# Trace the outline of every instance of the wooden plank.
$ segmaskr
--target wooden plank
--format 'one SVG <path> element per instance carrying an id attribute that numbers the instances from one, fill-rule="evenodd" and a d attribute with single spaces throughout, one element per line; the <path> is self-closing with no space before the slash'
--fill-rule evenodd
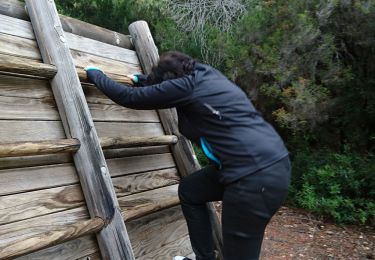
<path id="1" fill-rule="evenodd" d="M 96 121 L 94 124 L 97 130 L 99 137 L 117 137 L 121 134 L 122 137 L 135 136 L 133 135 L 142 136 L 157 136 L 164 135 L 164 132 L 160 123 L 138 123 L 116 122 L 100 122 Z"/>
<path id="2" fill-rule="evenodd" d="M 84 205 L 84 198 L 80 186 L 78 184 L 21 193 L 0 197 L 0 225 L 6 224 L 31 218 L 45 215 L 74 208 Z M 119 197 L 127 196 L 133 194 L 170 185 L 177 184 L 179 179 L 175 168 L 162 170 L 154 171 L 114 178 L 112 181 L 117 195 Z"/>
<path id="3" fill-rule="evenodd" d="M 52 229 L 44 233 L 41 233 L 34 236 L 23 239 L 19 238 L 11 243 L 4 246 L 0 248 L 0 258 L 12 258 L 20 256 L 37 251 L 41 249 L 74 239 L 80 237 L 98 232 L 104 228 L 105 223 L 100 217 L 96 217 L 91 219 L 77 222 L 73 224 L 63 226 L 58 229 Z"/>
<path id="4" fill-rule="evenodd" d="M 190 258 L 191 259 L 195 259 L 195 256 L 193 254 L 189 255 L 192 251 L 192 248 L 191 248 L 189 236 L 188 235 L 181 238 L 177 239 L 172 242 L 165 245 L 144 255 L 138 257 L 137 259 L 140 260 L 158 260 L 173 259 L 174 256 L 186 256 Z"/>
<path id="5" fill-rule="evenodd" d="M 0 225 L 8 224 L 14 222 L 45 215 L 70 209 L 85 205 L 84 198 L 81 189 L 79 185 L 70 185 L 61 187 L 54 188 L 5 196 L 0 196 Z"/>
<path id="6" fill-rule="evenodd" d="M 95 236 L 86 236 L 70 241 L 66 242 L 62 244 L 47 248 L 28 255 L 17 258 L 15 259 L 20 260 L 46 260 L 44 259 L 53 260 L 69 260 L 82 258 L 86 260 L 89 260 L 82 257 L 93 254 L 99 250 L 98 247 Z M 97 260 L 95 258 L 90 260 Z"/>
<path id="7" fill-rule="evenodd" d="M 0 120 L 0 143 L 4 142 L 35 141 L 57 139 L 65 139 L 66 137 L 62 125 L 61 121 L 22 121 L 4 120 Z"/>
<path id="8" fill-rule="evenodd" d="M 137 64 L 128 63 L 114 60 L 83 52 L 72 50 L 71 53 L 74 60 L 75 66 L 79 68 L 85 68 L 86 66 L 93 65 L 98 67 L 106 73 L 111 74 L 124 75 L 141 73 L 141 69 L 139 63 Z"/>
<path id="9" fill-rule="evenodd" d="M 96 252 L 95 253 L 76 259 L 79 260 L 100 260 L 102 259 L 99 253 L 100 252 Z"/>
<path id="10" fill-rule="evenodd" d="M 0 195 L 6 195 L 30 191 L 46 188 L 50 188 L 64 185 L 68 185 L 80 182 L 79 181 L 75 168 L 72 164 L 61 164 L 59 165 L 51 165 L 35 167 L 22 168 L 8 169 L 0 171 Z"/>
<path id="11" fill-rule="evenodd" d="M 1 9 L 0 11 L 0 33 L 2 33 L 20 37 L 32 40 L 35 40 L 35 36 L 32 29 L 30 22 L 24 20 L 1 14 Z"/>
<path id="12" fill-rule="evenodd" d="M 188 234 L 186 223 L 179 206 L 177 206 L 157 212 L 135 220 L 126 223 L 129 231 L 129 236 L 132 242 L 134 253 L 137 259 L 141 258 L 145 255 L 153 251 L 160 249 L 165 245 L 184 237 Z M 163 250 L 160 254 L 165 256 Z M 168 259 L 166 256 L 164 259 Z"/>
<path id="13" fill-rule="evenodd" d="M 11 76 L 0 75 L 0 95 L 8 97 L 15 97 L 32 98 L 41 99 L 54 100 L 51 88 L 49 82 L 46 80 L 35 79 L 23 78 Z"/>
<path id="14" fill-rule="evenodd" d="M 11 55 L 24 58 L 32 59 L 37 61 L 41 61 L 41 56 L 39 51 L 38 46 L 35 40 L 31 40 L 20 37 L 10 35 L 2 33 L 0 33 L 0 38 L 1 46 L 0 53 L 5 54 Z"/>
<path id="15" fill-rule="evenodd" d="M 37 234 L 46 232 L 51 229 L 58 229 L 63 226 L 75 223 L 80 221 L 89 219 L 88 213 L 85 206 L 81 206 L 76 208 L 55 212 L 45 215 L 14 222 L 1 225 L 0 234 L 0 246 L 11 243 L 12 241 L 33 236 Z M 125 205 L 122 209 L 126 216 L 125 221 L 129 222 L 130 221 L 141 217 L 165 208 L 169 208 L 175 206 L 176 204 L 175 200 L 170 197 L 177 197 L 177 184 L 156 189 L 121 197 L 121 201 Z M 134 206 L 130 206 L 135 201 L 140 202 Z M 158 200 L 154 198 L 157 193 Z M 149 211 L 145 212 L 146 207 Z"/>
<path id="16" fill-rule="evenodd" d="M 83 52 L 110 59 L 127 63 L 138 65 L 140 64 L 136 53 L 135 51 L 115 46 L 101 42 L 70 33 L 65 33 L 69 47 L 72 50 Z"/>
<path id="17" fill-rule="evenodd" d="M 59 15 L 60 20 L 64 31 L 73 33 L 85 37 L 107 43 L 113 45 L 129 49 L 134 49 L 130 39 L 130 36 L 121 34 L 107 29 L 103 28 L 72 18 L 61 15 Z M 25 11 L 24 3 L 20 1 L 16 0 L 2 0 L 0 3 L 0 14 L 1 14 L 25 20 L 29 20 L 29 16 Z"/>
<path id="18" fill-rule="evenodd" d="M 62 125 L 60 121 L 24 121 L 0 120 L 0 142 L 36 141 L 42 140 L 61 139 L 65 139 L 66 137 L 63 131 Z M 117 137 L 121 134 L 122 137 L 127 137 L 136 135 L 139 136 L 159 136 L 165 134 L 160 123 L 139 123 L 117 122 L 95 122 L 99 137 Z"/>
<path id="19" fill-rule="evenodd" d="M 116 46 L 99 41 L 84 37 L 73 33 L 65 32 L 65 37 L 66 35 L 68 45 L 70 49 L 78 51 L 85 52 L 103 57 L 134 64 L 139 64 L 139 61 L 135 51 Z M 31 22 L 0 14 L 0 33 L 16 36 L 32 40 L 35 40 L 35 36 L 31 26 Z"/>
<path id="20" fill-rule="evenodd" d="M 24 168 L 6 169 L 0 171 L 0 195 L 5 195 L 36 190 L 74 184 L 78 183 L 78 177 L 75 169 L 72 164 L 61 164 L 57 165 L 50 165 L 35 167 Z M 175 166 L 172 156 L 169 154 L 157 154 L 155 155 L 137 156 L 131 157 L 110 159 L 107 161 L 111 176 L 114 177 L 132 174 L 142 172 L 170 168 Z"/>
<path id="21" fill-rule="evenodd" d="M 37 120 L 59 120 L 60 116 L 58 114 L 52 91 L 48 82 L 44 80 L 29 79 L 9 76 L 0 76 L 0 112 L 0 119 Z M 83 87 L 88 103 L 94 121 L 107 121 L 130 122 L 161 122 L 155 110 L 136 110 L 130 109 L 117 105 L 105 96 L 93 86 L 88 87 L 87 85 Z"/>
<path id="22" fill-rule="evenodd" d="M 176 162 L 179 171 L 182 177 L 184 177 L 196 171 L 200 168 L 190 142 L 179 133 L 175 109 L 158 110 L 160 118 L 166 134 L 172 134 L 178 136 L 179 142 L 175 145 L 171 147 L 172 152 Z M 152 67 L 156 65 L 159 59 L 158 50 L 154 42 L 150 31 L 148 25 L 145 21 L 139 21 L 132 23 L 129 27 L 129 31 L 131 35 L 140 61 L 143 69 L 146 74 L 151 73 Z M 213 232 L 213 237 L 215 241 L 215 247 L 218 252 L 219 259 L 223 259 L 223 250 L 222 252 L 223 242 L 220 222 L 216 214 L 216 211 L 212 203 L 207 203 L 209 211 Z"/>
<path id="23" fill-rule="evenodd" d="M 0 170 L 6 169 L 19 168 L 28 167 L 41 166 L 66 163 L 73 162 L 72 155 L 70 154 L 57 154 L 53 155 L 48 155 L 28 156 L 14 157 L 0 158 Z"/>
<path id="24" fill-rule="evenodd" d="M 178 205 L 179 203 L 179 199 L 177 193 L 178 185 L 169 186 L 157 189 L 146 191 L 148 192 L 134 194 L 130 196 L 121 197 L 118 199 L 123 216 L 125 220 L 128 220 L 138 218 L 160 210 L 166 208 Z"/>
<path id="25" fill-rule="evenodd" d="M 23 120 L 27 121 L 34 120 L 61 120 L 55 103 L 53 99 L 42 99 L 26 98 L 10 97 L 4 96 L 0 94 L 0 109 L 1 113 L 0 115 L 0 119 L 5 120 Z"/>
<path id="26" fill-rule="evenodd" d="M 27 59 L 6 55 L 0 53 L 0 69 L 0 73 L 8 72 L 18 74 L 29 75 L 33 77 L 38 77 L 50 79 L 53 78 L 57 71 L 53 65 L 46 64 Z M 0 48 L 0 52 L 3 50 Z"/>
<path id="27" fill-rule="evenodd" d="M 169 238 L 167 234 L 175 234 L 175 238 L 181 237 L 178 234 L 186 233 L 186 227 L 179 211 L 173 208 L 170 210 L 163 210 L 155 214 L 143 218 L 139 220 L 127 221 L 130 226 L 128 231 L 132 233 L 133 241 L 138 241 L 134 248 L 139 254 L 146 253 L 150 251 L 150 255 L 158 251 L 151 250 L 160 250 L 165 251 L 160 247 L 164 246 L 165 241 L 169 242 L 173 237 Z M 10 243 L 13 234 L 17 237 L 27 237 L 30 233 L 34 234 L 40 232 L 44 232 L 49 225 L 52 225 L 53 227 L 82 219 L 87 219 L 84 208 L 79 208 L 71 210 L 57 213 L 29 220 L 6 225 L 3 234 L 0 230 L 0 244 L 6 242 Z M 55 259 L 75 259 L 80 257 L 88 251 L 95 252 L 94 243 L 90 237 L 85 237 L 78 240 L 72 241 L 33 253 L 20 259 Z M 149 198 L 155 196 L 155 192 L 149 191 L 124 197 L 132 201 L 136 199 L 145 204 L 153 211 L 160 210 L 159 206 L 161 201 L 165 200 L 169 201 L 170 192 L 165 192 L 164 188 L 156 190 L 156 193 L 164 196 L 159 196 L 159 204 L 155 204 L 153 210 L 148 203 L 150 203 Z M 136 212 L 145 207 L 139 204 L 139 207 L 128 208 L 127 216 L 131 216 L 134 220 L 137 216 Z M 142 246 L 142 237 L 146 237 L 147 246 Z M 173 196 L 176 196 L 177 184 L 173 189 Z M 171 231 L 165 232 L 161 231 L 161 229 L 165 231 L 166 224 Z M 160 234 L 163 234 L 163 239 L 159 239 Z M 163 203 L 169 207 L 174 206 Z M 147 235 L 152 233 L 152 238 Z M 148 244 L 154 244 L 150 248 Z M 142 233 L 138 228 L 142 228 Z"/>
<path id="28" fill-rule="evenodd" d="M 65 153 L 74 152 L 78 150 L 80 145 L 79 141 L 75 139 L 61 139 L 57 140 L 53 140 L 32 142 L 3 143 L 0 143 L 0 157 L 11 157 L 31 155 L 51 154 L 56 153 Z"/>
<path id="29" fill-rule="evenodd" d="M 0 233 L 0 247 L 3 247 L 7 244 L 9 244 L 16 240 L 21 239 L 26 239 L 30 237 L 34 236 L 38 234 L 47 232 L 53 229 L 58 229 L 64 226 L 76 223 L 76 222 L 90 219 L 88 213 L 86 206 L 80 206 L 80 207 L 68 210 L 58 212 L 46 215 L 15 222 L 7 224 L 1 226 Z"/>
<path id="30" fill-rule="evenodd" d="M 20 157 L 0 158 L 0 169 L 6 169 L 17 168 L 38 166 L 68 163 L 73 161 L 71 154 L 62 154 L 60 155 L 46 155 L 34 156 Z M 143 147 L 131 148 L 113 149 L 105 150 L 104 153 L 106 159 L 114 158 L 118 158 L 131 156 L 146 155 L 156 154 L 169 153 L 170 152 L 169 147 L 165 146 L 158 146 L 154 147 Z"/>

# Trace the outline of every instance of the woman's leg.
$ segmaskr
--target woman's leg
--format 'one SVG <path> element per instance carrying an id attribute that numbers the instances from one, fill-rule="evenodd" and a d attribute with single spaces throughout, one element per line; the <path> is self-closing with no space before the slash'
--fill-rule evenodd
<path id="1" fill-rule="evenodd" d="M 223 192 L 223 185 L 218 182 L 219 174 L 215 166 L 209 166 L 188 176 L 181 180 L 179 187 L 179 196 L 183 213 L 186 219 L 190 237 L 191 244 L 197 260 L 214 260 L 214 251 L 212 233 L 211 223 L 210 223 L 208 210 L 206 206 L 206 202 L 222 200 Z"/>
<path id="2" fill-rule="evenodd" d="M 222 219 L 224 246 L 224 260 L 248 260 L 259 259 L 260 252 L 263 239 L 264 231 L 269 221 L 285 199 L 290 180 L 290 170 L 289 159 L 286 158 L 273 165 L 254 174 L 247 176 L 236 182 L 225 187 L 223 199 L 223 208 Z"/>

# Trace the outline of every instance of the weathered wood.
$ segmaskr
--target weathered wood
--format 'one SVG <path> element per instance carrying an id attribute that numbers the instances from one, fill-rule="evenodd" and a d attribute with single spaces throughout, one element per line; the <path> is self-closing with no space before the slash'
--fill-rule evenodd
<path id="1" fill-rule="evenodd" d="M 195 259 L 194 255 L 190 254 L 192 250 L 190 243 L 189 236 L 187 235 L 181 238 L 177 239 L 176 238 L 173 242 L 166 244 L 165 244 L 161 247 L 156 249 L 152 248 L 154 250 L 144 255 L 140 256 L 138 256 L 137 260 L 158 260 L 173 259 L 174 256 L 186 256 L 190 258 L 191 259 Z"/>
<path id="2" fill-rule="evenodd" d="M 26 121 L 4 120 L 0 120 L 0 142 L 36 141 L 59 139 L 65 139 L 66 137 L 62 125 L 60 121 Z M 122 137 L 127 137 L 135 135 L 144 137 L 149 136 L 159 136 L 165 134 L 160 123 L 139 123 L 117 122 L 99 122 L 97 121 L 94 123 L 100 137 L 118 137 L 119 133 L 121 133 Z"/>
<path id="3" fill-rule="evenodd" d="M 95 218 L 88 220 L 77 222 L 77 223 L 65 226 L 60 229 L 56 230 L 51 230 L 47 232 L 38 235 L 34 237 L 30 237 L 26 239 L 19 239 L 15 241 L 11 244 L 0 248 L 0 258 L 4 259 L 17 257 L 29 253 L 31 253 L 44 248 L 50 246 L 74 239 L 82 236 L 97 232 L 101 230 L 104 227 L 105 223 L 102 218 L 96 217 Z"/>
<path id="4" fill-rule="evenodd" d="M 0 158 L 0 170 L 5 169 L 17 168 L 28 167 L 49 165 L 58 164 L 69 163 L 73 161 L 71 154 L 61 154 L 59 155 L 44 155 L 34 156 L 20 157 Z M 106 159 L 126 157 L 132 156 L 147 155 L 169 153 L 170 151 L 168 146 L 156 146 L 154 147 L 143 147 L 131 148 L 113 149 L 105 150 L 103 151 Z"/>
<path id="5" fill-rule="evenodd" d="M 61 15 L 59 15 L 60 20 L 64 31 L 72 33 L 102 42 L 128 49 L 134 49 L 132 44 L 129 36 L 125 35 L 103 28 L 94 25 L 72 18 Z M 17 18 L 25 20 L 29 20 L 29 16 L 25 11 L 25 7 L 23 2 L 16 0 L 2 0 L 0 3 L 0 14 Z"/>
<path id="6" fill-rule="evenodd" d="M 76 139 L 64 139 L 60 140 L 54 140 L 42 141 L 28 142 L 6 143 L 0 143 L 0 157 L 11 157 L 31 155 L 37 155 L 59 153 L 63 153 L 76 152 L 80 146 L 80 142 Z"/>
<path id="7" fill-rule="evenodd" d="M 117 122 L 101 122 L 95 121 L 94 124 L 98 133 L 99 137 L 118 137 L 120 132 L 122 137 L 127 137 L 135 135 L 144 137 L 149 136 L 160 136 L 165 134 L 160 123 L 139 123 Z"/>
<path id="8" fill-rule="evenodd" d="M 87 215 L 85 207 L 81 207 L 73 209 L 55 213 L 39 217 L 4 225 L 0 230 L 0 248 L 4 248 L 16 241 L 25 240 L 34 237 L 52 230 L 62 230 L 68 225 L 87 220 Z M 128 205 L 122 209 L 126 216 L 125 220 L 128 222 L 131 220 L 138 219 L 153 212 L 159 211 L 163 208 L 167 208 L 172 207 L 178 204 L 178 198 L 177 202 L 169 197 L 177 197 L 177 185 L 173 185 L 158 189 L 135 194 L 121 198 L 122 203 Z M 171 214 L 163 210 L 155 216 L 148 216 L 140 222 L 148 224 L 135 224 L 131 225 L 133 232 L 137 234 L 138 238 L 133 240 L 137 243 L 146 239 L 143 237 L 151 232 L 143 232 L 142 230 L 155 227 L 164 228 L 167 222 L 172 222 L 175 226 L 172 231 L 165 232 L 164 239 L 170 242 L 175 238 L 182 236 L 180 230 L 185 230 L 183 235 L 186 235 L 186 230 L 183 224 L 184 220 L 180 217 L 171 220 L 170 217 L 178 214 L 181 216 L 180 210 L 173 209 L 178 213 Z M 130 207 L 131 204 L 137 200 L 137 205 Z M 158 237 L 153 237 L 152 240 L 156 241 Z M 142 250 L 152 250 L 146 248 L 142 248 Z M 153 198 L 158 194 L 158 199 Z M 150 219 L 154 219 L 154 223 L 152 223 Z M 146 208 L 149 212 L 144 212 Z M 160 222 L 165 223 L 160 225 Z"/>
<path id="9" fill-rule="evenodd" d="M 176 162 L 179 171 L 182 177 L 186 176 L 199 169 L 199 164 L 197 164 L 195 155 L 190 142 L 181 135 L 178 130 L 178 123 L 176 118 L 174 115 L 176 114 L 175 109 L 169 109 L 165 110 L 159 110 L 159 115 L 166 134 L 172 134 L 177 136 L 179 140 L 177 144 L 171 147 L 172 152 Z M 146 74 L 150 73 L 153 66 L 157 65 L 159 57 L 158 50 L 153 40 L 151 33 L 147 24 L 145 21 L 139 21 L 132 23 L 129 27 L 129 31 L 133 39 L 133 42 L 143 69 Z M 219 258 L 223 259 L 222 248 L 222 239 L 221 226 L 212 203 L 208 203 L 208 207 L 209 209 L 211 222 L 213 229 L 216 248 L 219 252 Z"/>
<path id="10" fill-rule="evenodd" d="M 41 57 L 37 44 L 35 40 L 31 40 L 20 37 L 10 35 L 1 33 L 0 34 L 1 49 L 0 51 L 1 53 L 25 58 L 32 59 L 36 61 L 40 61 Z"/>
<path id="11" fill-rule="evenodd" d="M 0 53 L 0 73 L 8 72 L 27 75 L 35 76 L 49 79 L 53 78 L 57 71 L 55 66 L 34 61 L 33 60 L 6 55 Z"/>
<path id="12" fill-rule="evenodd" d="M 30 18 L 44 63 L 54 64 L 59 71 L 51 82 L 52 87 L 62 120 L 64 128 L 68 138 L 76 138 L 80 140 L 82 146 L 73 157 L 77 170 L 91 218 L 100 217 L 108 224 L 97 235 L 101 255 L 106 259 L 121 259 L 130 260 L 134 258 L 131 246 L 121 214 L 119 210 L 118 203 L 111 181 L 108 169 L 90 113 L 78 78 L 70 51 L 68 47 L 55 5 L 53 1 L 43 0 L 37 1 L 25 0 Z"/>
<path id="13" fill-rule="evenodd" d="M 107 137 L 100 138 L 100 143 L 103 149 L 110 149 L 123 148 L 132 147 L 149 146 L 168 145 L 177 143 L 178 140 L 176 136 L 171 135 L 170 136 L 166 136 L 144 137 L 135 137 L 137 136 L 122 138 L 121 137 L 115 138 L 105 138 Z M 0 147 L 0 157 L 1 155 L 1 145 Z"/>
<path id="14" fill-rule="evenodd" d="M 174 185 L 152 190 L 150 190 L 143 193 L 134 194 L 130 196 L 120 197 L 118 200 L 125 220 L 129 220 L 141 217 L 150 214 L 151 212 L 155 212 L 164 208 L 175 206 L 179 204 L 179 199 L 177 193 L 178 185 Z"/>
<path id="15" fill-rule="evenodd" d="M 137 55 L 135 51 L 115 46 L 102 42 L 70 33 L 65 33 L 69 47 L 72 50 L 88 53 L 118 61 L 124 62 L 132 64 L 139 65 L 139 61 Z"/>
<path id="16" fill-rule="evenodd" d="M 102 70 L 109 75 L 115 74 L 116 75 L 125 77 L 125 75 L 141 73 L 141 69 L 139 63 L 133 64 L 135 63 L 129 63 L 115 60 L 79 51 L 71 50 L 71 53 L 74 60 L 75 66 L 78 68 L 84 68 L 90 65 L 94 65 L 98 67 Z"/>
<path id="17" fill-rule="evenodd" d="M 69 164 L 50 165 L 24 168 L 20 168 L 0 170 L 0 195 L 7 195 L 35 190 L 75 184 L 79 181 L 76 171 L 73 165 L 68 163 Z M 171 154 L 156 154 L 152 155 L 136 156 L 124 158 L 116 158 L 107 160 L 108 166 L 112 177 L 122 176 L 141 172 L 166 169 L 174 167 L 175 165 Z"/>
<path id="18" fill-rule="evenodd" d="M 59 139 L 64 139 L 66 138 L 61 121 L 27 121 L 5 120 L 0 120 L 0 142 L 6 142 L 37 141 Z"/>
<path id="19" fill-rule="evenodd" d="M 75 259 L 78 260 L 101 260 L 101 258 L 99 252 L 95 252 L 95 253 L 85 256 L 81 258 Z"/>
<path id="20" fill-rule="evenodd" d="M 84 52 L 111 59 L 134 64 L 139 65 L 139 61 L 137 55 L 135 51 L 116 46 L 99 41 L 77 35 L 69 32 L 64 32 L 67 39 L 67 43 L 70 49 L 82 52 Z M 30 22 L 8 16 L 0 14 L 0 33 L 16 36 L 32 40 L 35 40 L 35 36 Z"/>
<path id="21" fill-rule="evenodd" d="M 49 83 L 45 80 L 28 79 L 2 75 L 0 78 L 0 112 L 0 119 L 25 120 L 60 120 L 55 101 Z M 91 113 L 94 121 L 133 122 L 161 122 L 155 110 L 135 110 L 126 108 L 118 105 L 113 102 L 93 86 L 84 85 L 83 88 L 88 104 Z"/>
<path id="22" fill-rule="evenodd" d="M 5 143 L 0 143 L 0 157 L 11 157 L 33 155 L 76 152 L 80 146 L 80 142 L 76 139 L 63 139 L 61 140 L 55 140 L 41 141 L 27 142 Z M 130 136 L 125 138 L 120 137 L 114 138 L 106 137 L 100 138 L 100 144 L 103 149 L 110 149 L 145 146 L 153 146 L 175 144 L 178 140 L 176 136 L 164 136 L 144 137 Z"/>
<path id="23" fill-rule="evenodd" d="M 72 209 L 84 205 L 84 198 L 80 186 L 76 184 L 66 186 L 40 190 L 4 196 L 0 196 L 0 225 L 6 224 L 52 213 Z M 141 173 L 113 178 L 113 183 L 117 197 L 122 197 L 137 193 L 170 185 L 177 184 L 179 180 L 175 167 L 168 169 Z"/>
<path id="24" fill-rule="evenodd" d="M 99 250 L 96 240 L 95 236 L 85 236 L 80 238 L 73 240 L 51 247 L 17 258 L 17 260 L 46 260 L 44 259 L 53 260 L 67 260 L 78 259 L 88 255 L 93 254 Z M 84 260 L 90 260 L 89 258 Z"/>
<path id="25" fill-rule="evenodd" d="M 129 236 L 132 242 L 133 249 L 136 257 L 138 259 L 147 254 L 155 250 L 161 249 L 165 245 L 186 236 L 188 233 L 186 224 L 179 206 L 178 206 L 160 211 L 132 221 L 127 222 L 127 226 L 129 231 Z M 173 259 L 171 258 L 165 257 L 164 259 Z M 165 254 L 161 251 L 161 255 Z"/>

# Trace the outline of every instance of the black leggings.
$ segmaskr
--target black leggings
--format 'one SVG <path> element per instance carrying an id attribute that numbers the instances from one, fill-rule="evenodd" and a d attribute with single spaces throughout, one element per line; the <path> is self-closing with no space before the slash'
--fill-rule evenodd
<path id="1" fill-rule="evenodd" d="M 205 203 L 213 201 L 223 201 L 222 218 L 222 225 L 224 249 L 224 260 L 244 260 L 259 259 L 260 252 L 265 228 L 271 218 L 282 204 L 287 194 L 287 190 L 290 182 L 290 167 L 289 158 L 287 157 L 272 165 L 255 173 L 244 177 L 236 182 L 226 185 L 219 182 L 219 177 L 218 170 L 213 166 L 209 166 L 186 177 L 180 182 L 179 191 L 179 195 L 183 212 L 187 222 L 191 242 L 193 250 L 198 260 L 214 260 L 212 231 L 207 208 Z"/>

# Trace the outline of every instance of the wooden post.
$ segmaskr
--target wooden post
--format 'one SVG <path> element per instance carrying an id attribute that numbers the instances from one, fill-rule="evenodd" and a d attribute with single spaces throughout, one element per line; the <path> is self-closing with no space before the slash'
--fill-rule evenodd
<path id="1" fill-rule="evenodd" d="M 129 148 L 132 147 L 153 146 L 164 145 L 175 144 L 178 140 L 176 136 L 171 135 L 167 135 L 165 136 L 145 137 L 129 136 L 131 137 L 121 138 L 122 137 L 116 138 L 109 137 L 105 138 L 100 138 L 100 143 L 102 148 L 105 149 Z"/>
<path id="2" fill-rule="evenodd" d="M 165 132 L 169 135 L 177 135 L 179 142 L 171 147 L 174 158 L 181 177 L 184 177 L 200 169 L 199 164 L 196 159 L 191 143 L 178 132 L 178 124 L 175 109 L 165 109 L 158 111 Z M 154 42 L 150 31 L 148 25 L 145 21 L 138 21 L 133 23 L 129 27 L 129 31 L 132 37 L 134 45 L 143 69 L 144 73 L 147 74 L 151 73 L 152 67 L 156 65 L 159 59 L 158 50 Z M 211 223 L 213 228 L 215 244 L 218 251 L 219 260 L 223 258 L 222 249 L 222 239 L 221 226 L 216 214 L 215 208 L 212 203 L 207 203 L 210 214 Z"/>
<path id="3" fill-rule="evenodd" d="M 107 29 L 84 22 L 79 20 L 62 15 L 59 15 L 63 30 L 74 34 L 106 43 L 117 46 L 129 49 L 133 49 L 133 44 L 132 44 L 128 35 L 121 34 Z M 18 0 L 0 0 L 0 14 L 9 16 L 24 20 L 29 20 L 29 16 L 26 12 L 24 3 Z"/>
<path id="4" fill-rule="evenodd" d="M 132 249 L 112 183 L 108 169 L 90 113 L 77 75 L 72 57 L 66 41 L 54 1 L 50 0 L 26 0 L 26 5 L 44 63 L 56 65 L 57 75 L 50 81 L 55 98 L 67 137 L 78 139 L 82 145 L 73 157 L 87 205 L 91 218 L 100 217 L 105 221 L 106 225 L 97 235 L 100 251 L 103 259 L 122 259 L 126 260 L 135 259 Z"/>

